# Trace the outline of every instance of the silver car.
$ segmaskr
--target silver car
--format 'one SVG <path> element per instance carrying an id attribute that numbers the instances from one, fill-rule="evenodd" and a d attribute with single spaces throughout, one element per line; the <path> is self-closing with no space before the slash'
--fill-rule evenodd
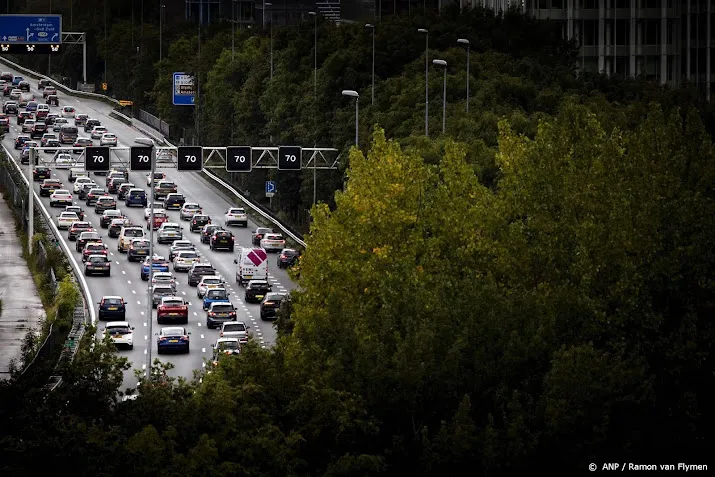
<path id="1" fill-rule="evenodd" d="M 152 285 L 160 285 L 158 284 L 166 285 L 170 285 L 172 288 L 174 293 L 176 293 L 176 281 L 173 275 L 169 272 L 154 272 L 152 275 Z"/>
<path id="2" fill-rule="evenodd" d="M 176 240 L 181 240 L 183 237 L 182 229 L 180 225 L 176 223 L 164 222 L 158 232 L 158 236 L 157 240 L 159 244 L 166 243 L 170 243 Z"/>
<path id="3" fill-rule="evenodd" d="M 175 294 L 174 289 L 175 288 L 168 284 L 157 284 L 152 287 L 152 302 L 153 308 L 157 308 L 163 297 L 174 296 Z"/>
<path id="4" fill-rule="evenodd" d="M 179 251 L 175 257 L 173 263 L 173 267 L 175 271 L 180 272 L 186 272 L 192 267 L 194 263 L 200 262 L 200 257 L 198 252 L 189 250 Z"/>
<path id="5" fill-rule="evenodd" d="M 238 338 L 240 343 L 248 343 L 249 333 L 248 331 L 250 327 L 243 321 L 229 321 L 222 324 L 221 330 L 219 336 L 223 338 Z"/>

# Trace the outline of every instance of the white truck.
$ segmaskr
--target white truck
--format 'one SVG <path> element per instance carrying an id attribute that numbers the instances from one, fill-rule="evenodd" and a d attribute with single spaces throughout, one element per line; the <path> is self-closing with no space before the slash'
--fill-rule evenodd
<path id="1" fill-rule="evenodd" d="M 268 280 L 268 272 L 267 253 L 263 248 L 249 247 L 240 248 L 239 258 L 233 260 L 236 265 L 236 281 L 240 286 L 244 286 L 250 280 Z"/>

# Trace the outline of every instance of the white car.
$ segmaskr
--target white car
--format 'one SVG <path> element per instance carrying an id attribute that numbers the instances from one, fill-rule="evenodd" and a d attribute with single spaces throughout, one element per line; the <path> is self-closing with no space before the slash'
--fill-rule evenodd
<path id="1" fill-rule="evenodd" d="M 216 344 L 212 345 L 214 352 L 214 364 L 217 364 L 217 359 L 220 354 L 232 355 L 236 354 L 240 354 L 240 343 L 238 338 L 230 338 L 218 338 Z"/>
<path id="2" fill-rule="evenodd" d="M 175 161 L 176 155 L 175 151 L 170 149 L 160 149 L 156 151 L 156 163 L 172 163 Z"/>
<path id="3" fill-rule="evenodd" d="M 54 207 L 58 205 L 72 205 L 72 199 L 73 197 L 69 190 L 62 189 L 58 189 L 53 192 L 50 196 L 50 207 Z"/>
<path id="4" fill-rule="evenodd" d="M 91 178 L 83 176 L 80 177 L 79 177 L 75 180 L 74 184 L 73 193 L 78 194 L 82 188 L 84 184 L 94 183 L 94 182 Z"/>
<path id="5" fill-rule="evenodd" d="M 150 218 L 152 209 L 153 208 L 155 214 L 161 213 L 165 214 L 165 210 L 162 208 L 158 206 L 161 204 L 148 204 L 147 208 L 145 208 L 144 215 L 146 221 Z"/>
<path id="6" fill-rule="evenodd" d="M 244 343 L 248 342 L 249 334 L 248 329 L 249 331 L 250 326 L 246 325 L 246 323 L 242 321 L 229 321 L 222 324 L 221 330 L 219 336 L 222 338 L 238 338 L 240 343 Z"/>
<path id="7" fill-rule="evenodd" d="M 54 160 L 55 164 L 55 168 L 60 169 L 70 169 L 73 165 L 74 162 L 72 158 L 71 154 L 65 153 L 61 153 L 56 156 Z"/>
<path id="8" fill-rule="evenodd" d="M 64 212 L 72 212 L 76 214 L 80 219 L 81 220 L 83 216 L 84 215 L 81 207 L 79 206 L 66 206 L 64 210 Z"/>
<path id="9" fill-rule="evenodd" d="M 178 252 L 174 259 L 173 263 L 173 267 L 175 271 L 179 271 L 188 272 L 191 267 L 194 263 L 199 263 L 201 260 L 199 253 L 197 251 L 187 250 L 182 251 Z"/>
<path id="10" fill-rule="evenodd" d="M 279 252 L 285 248 L 285 240 L 281 234 L 273 233 L 266 233 L 260 242 L 260 247 L 267 251 L 275 251 Z"/>
<path id="11" fill-rule="evenodd" d="M 191 220 L 195 214 L 203 212 L 202 211 L 201 207 L 198 203 L 186 202 L 181 209 L 180 214 L 180 220 Z"/>
<path id="12" fill-rule="evenodd" d="M 225 227 L 236 224 L 241 225 L 246 228 L 248 224 L 248 217 L 245 210 L 246 209 L 233 207 L 229 208 L 225 215 Z"/>
<path id="13" fill-rule="evenodd" d="M 76 213 L 72 212 L 61 212 L 57 219 L 57 225 L 58 229 L 63 230 L 69 229 L 72 223 L 80 220 Z"/>
<path id="14" fill-rule="evenodd" d="M 172 286 L 174 293 L 176 293 L 176 281 L 173 275 L 169 272 L 158 272 L 154 271 L 152 275 L 152 286 L 159 284 L 167 284 Z"/>
<path id="15" fill-rule="evenodd" d="M 127 321 L 118 321 L 114 322 L 108 322 L 102 333 L 103 340 L 107 335 L 111 337 L 112 342 L 118 347 L 126 347 L 131 350 L 133 347 L 133 333 L 134 327 L 131 327 Z"/>
<path id="16" fill-rule="evenodd" d="M 111 133 L 105 133 L 101 136 L 100 141 L 100 146 L 117 146 L 117 138 L 115 134 Z"/>
<path id="17" fill-rule="evenodd" d="M 25 120 L 22 125 L 21 129 L 22 133 L 29 133 L 32 129 L 34 126 L 36 122 L 34 119 L 25 119 Z"/>
<path id="18" fill-rule="evenodd" d="M 103 126 L 94 126 L 89 136 L 93 139 L 100 139 L 102 138 L 104 134 L 108 132 L 107 128 Z"/>
<path id="19" fill-rule="evenodd" d="M 67 118 L 74 118 L 75 116 L 75 108 L 71 106 L 64 106 L 61 111 L 61 116 Z"/>
<path id="20" fill-rule="evenodd" d="M 161 226 L 158 231 L 157 241 L 159 244 L 166 243 L 171 243 L 177 240 L 181 240 L 183 237 L 182 228 L 178 223 L 164 222 Z"/>
<path id="21" fill-rule="evenodd" d="M 225 288 L 225 280 L 221 276 L 215 275 L 208 275 L 202 277 L 197 287 L 197 297 L 204 298 L 204 297 L 208 290 L 218 288 Z"/>

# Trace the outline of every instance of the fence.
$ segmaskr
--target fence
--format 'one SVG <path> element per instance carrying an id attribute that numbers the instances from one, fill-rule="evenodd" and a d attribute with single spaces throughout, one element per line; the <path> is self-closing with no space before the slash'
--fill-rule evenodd
<path id="1" fill-rule="evenodd" d="M 170 132 L 169 124 L 166 122 L 161 120 L 157 117 L 145 111 L 140 109 L 139 112 L 139 120 L 151 126 L 156 130 L 161 132 L 165 137 L 170 137 Z"/>

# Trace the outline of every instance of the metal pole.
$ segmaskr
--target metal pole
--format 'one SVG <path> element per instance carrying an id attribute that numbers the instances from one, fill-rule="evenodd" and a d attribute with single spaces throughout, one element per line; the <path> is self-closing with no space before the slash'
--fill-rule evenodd
<path id="1" fill-rule="evenodd" d="M 469 110 L 469 91 L 470 69 L 470 46 L 468 46 L 467 49 L 467 68 L 466 89 L 466 111 L 468 114 Z"/>
<path id="2" fill-rule="evenodd" d="M 314 95 L 317 102 L 317 11 L 314 16 Z"/>
<path id="3" fill-rule="evenodd" d="M 164 0 L 160 0 L 159 3 L 159 13 L 160 17 L 159 28 L 159 60 L 160 62 L 163 58 L 163 6 L 162 1 Z"/>
<path id="4" fill-rule="evenodd" d="M 232 62 L 235 58 L 235 14 L 236 0 L 233 0 L 232 5 Z"/>
<path id="5" fill-rule="evenodd" d="M 274 66 L 273 59 L 273 32 L 272 25 L 273 21 L 272 16 L 272 6 L 271 4 L 270 21 L 270 78 L 272 81 L 273 77 Z"/>
<path id="6" fill-rule="evenodd" d="M 445 66 L 444 70 L 443 89 L 443 131 L 442 129 L 443 135 L 446 133 L 446 85 L 446 77 L 447 69 Z"/>
<path id="7" fill-rule="evenodd" d="M 107 40 L 107 4 L 108 0 L 104 0 L 104 82 L 108 84 L 107 77 L 107 59 L 108 55 Z M 106 93 L 104 94 L 108 94 L 108 87 Z"/>
<path id="8" fill-rule="evenodd" d="M 87 82 L 87 51 L 86 36 L 85 34 L 83 44 L 82 42 L 83 48 L 83 83 L 86 84 Z"/>
<path id="9" fill-rule="evenodd" d="M 265 0 L 263 0 L 262 17 L 262 26 L 265 30 L 265 7 Z"/>
<path id="10" fill-rule="evenodd" d="M 153 331 L 152 333 L 153 321 L 152 304 L 153 300 L 152 293 L 153 264 L 150 262 L 149 271 L 149 276 L 147 294 L 147 321 L 148 331 L 147 354 L 147 372 L 151 374 L 152 368 L 152 361 Z M 150 245 L 149 256 L 153 262 L 154 248 L 154 204 L 155 200 L 154 175 L 156 168 L 156 163 L 154 150 L 152 150 L 151 158 L 152 162 L 151 173 L 151 204 L 149 234 Z"/>
<path id="11" fill-rule="evenodd" d="M 199 118 L 200 88 L 200 79 L 201 57 L 201 31 L 202 9 L 200 11 L 198 26 L 198 65 L 196 73 L 196 90 L 195 115 L 195 124 L 197 145 L 200 145 L 200 122 Z"/>
<path id="12" fill-rule="evenodd" d="M 359 132 L 359 97 L 356 97 L 355 102 L 356 109 L 355 126 L 355 147 L 358 148 Z"/>
<path id="13" fill-rule="evenodd" d="M 429 103 L 428 84 L 429 80 L 428 65 L 428 45 L 429 33 L 427 33 L 426 36 L 425 64 L 425 96 L 426 100 L 425 105 L 425 135 L 428 136 L 429 134 Z"/>
<path id="14" fill-rule="evenodd" d="M 28 249 L 28 253 L 31 255 L 33 251 L 34 221 L 34 202 L 32 168 L 35 162 L 36 154 L 35 148 L 31 147 L 29 151 L 29 157 L 27 170 L 28 178 Z"/>
<path id="15" fill-rule="evenodd" d="M 73 6 L 74 0 L 70 0 L 70 29 L 74 28 L 73 27 Z M 9 3 L 9 0 L 8 1 Z"/>
<path id="16" fill-rule="evenodd" d="M 374 105 L 375 89 L 375 26 L 373 26 L 372 31 L 372 79 L 371 94 L 372 92 L 371 100 L 371 104 Z"/>
<path id="17" fill-rule="evenodd" d="M 134 4 L 134 0 L 131 0 L 131 41 L 132 49 L 134 46 L 134 34 L 135 25 Z"/>

